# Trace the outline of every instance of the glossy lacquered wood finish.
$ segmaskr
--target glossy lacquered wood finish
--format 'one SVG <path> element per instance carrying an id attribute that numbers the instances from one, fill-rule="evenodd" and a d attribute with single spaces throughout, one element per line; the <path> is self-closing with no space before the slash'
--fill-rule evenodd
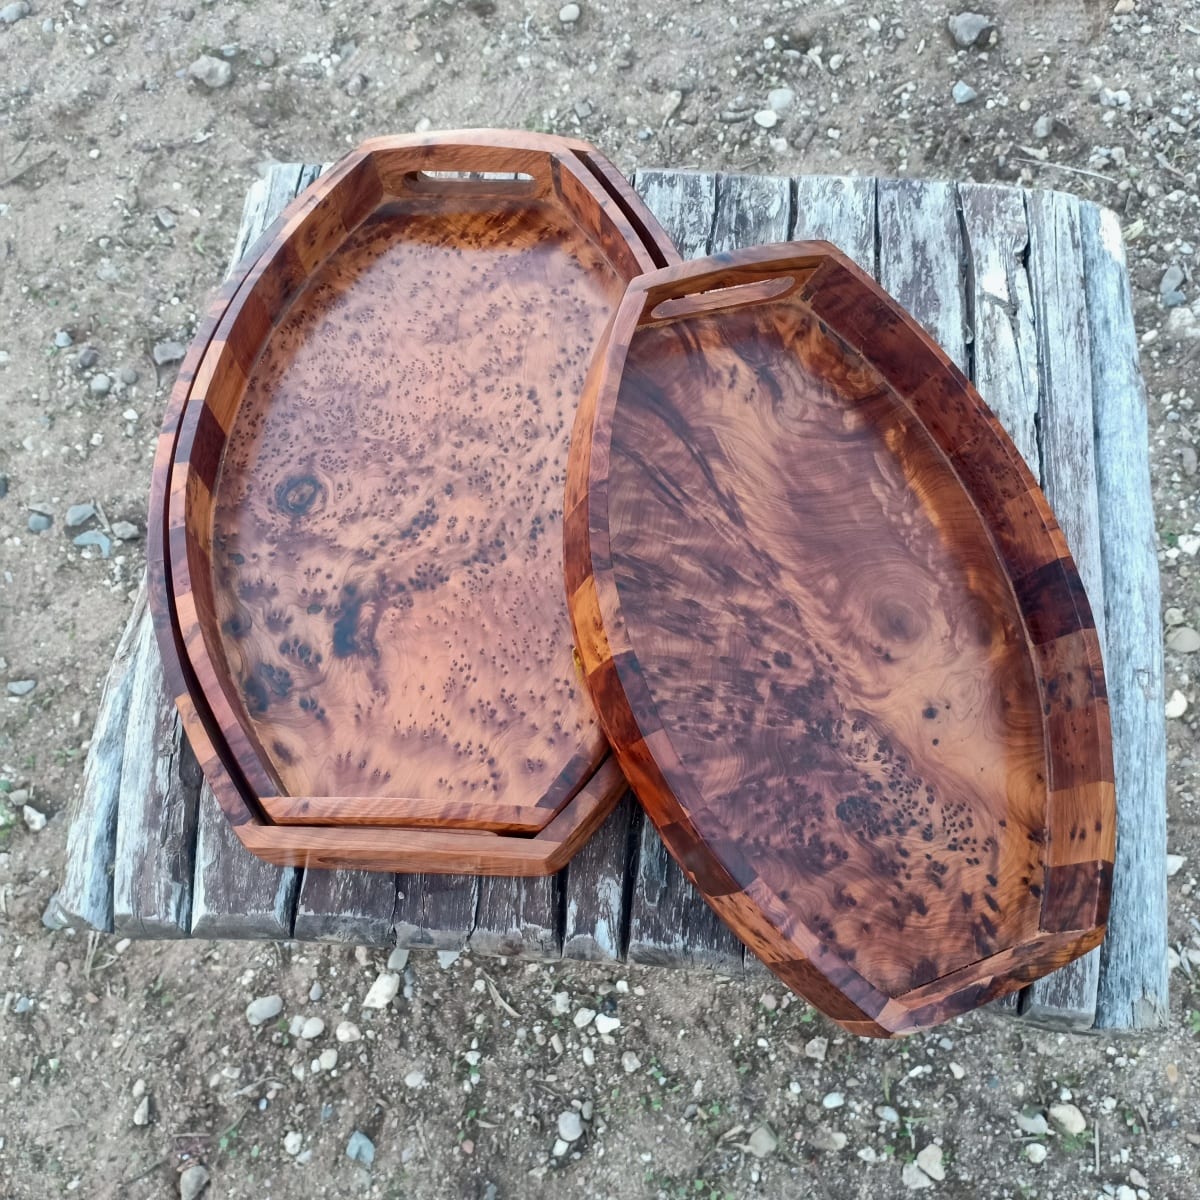
<path id="1" fill-rule="evenodd" d="M 155 608 L 165 658 L 174 659 L 183 718 L 221 805 L 255 854 L 290 865 L 310 846 L 314 864 L 474 872 L 509 874 L 545 874 L 604 817 L 621 792 L 616 776 L 596 775 L 608 751 L 575 670 L 560 575 L 561 492 L 571 420 L 594 342 L 631 276 L 676 258 L 665 236 L 613 169 L 584 144 L 536 135 L 477 132 L 370 141 L 301 196 L 251 254 L 185 364 L 160 445 L 153 510 L 164 514 L 164 532 L 151 540 L 164 561 Z M 598 799 L 592 777 L 612 786 Z"/>
<path id="2" fill-rule="evenodd" d="M 885 1036 L 931 1025 L 1014 989 L 1094 946 L 1104 934 L 1114 847 L 1113 765 L 1100 650 L 1090 611 L 1064 539 L 1033 477 L 973 388 L 917 325 L 848 259 L 822 242 L 757 248 L 661 271 L 632 283 L 587 385 L 573 436 L 564 518 L 567 597 L 589 690 L 619 761 L 669 848 L 710 904 L 779 977 L 853 1032 Z"/>

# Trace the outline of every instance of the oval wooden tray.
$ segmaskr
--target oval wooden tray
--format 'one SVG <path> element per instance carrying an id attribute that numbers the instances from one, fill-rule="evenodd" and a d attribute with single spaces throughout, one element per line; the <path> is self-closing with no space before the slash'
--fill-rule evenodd
<path id="1" fill-rule="evenodd" d="M 151 508 L 164 522 L 150 555 L 162 554 L 151 595 L 167 673 L 204 772 L 245 845 L 275 863 L 537 875 L 556 870 L 602 819 L 621 792 L 620 772 L 602 768 L 607 749 L 575 670 L 561 579 L 559 514 L 570 424 L 593 344 L 631 276 L 677 258 L 665 235 L 613 167 L 583 143 L 530 134 L 475 131 L 369 141 L 297 200 L 247 257 L 185 361 L 160 441 Z"/>
<path id="2" fill-rule="evenodd" d="M 573 436 L 564 519 L 567 598 L 590 691 L 619 762 L 672 853 L 715 911 L 780 978 L 853 1033 L 887 1036 L 931 1025 L 1012 990 L 1096 946 L 1104 932 L 1116 830 L 1110 736 L 1099 646 L 1087 601 L 1060 529 L 1015 448 L 966 379 L 897 304 L 833 247 L 812 243 L 760 248 L 648 274 L 630 285 L 584 395 Z"/>

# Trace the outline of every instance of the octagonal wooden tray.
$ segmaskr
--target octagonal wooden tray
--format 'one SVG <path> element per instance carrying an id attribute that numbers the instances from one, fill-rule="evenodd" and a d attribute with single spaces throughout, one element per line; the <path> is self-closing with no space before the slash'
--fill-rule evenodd
<path id="1" fill-rule="evenodd" d="M 631 276 L 678 258 L 664 233 L 615 169 L 584 143 L 524 133 L 474 131 L 369 141 L 293 203 L 230 279 L 183 365 L 157 450 L 150 544 L 152 599 L 165 668 L 194 749 L 237 835 L 255 853 L 275 863 L 390 869 L 540 875 L 557 870 L 607 814 L 623 787 L 576 674 L 561 582 L 561 489 L 571 420 L 593 344 Z"/>
<path id="2" fill-rule="evenodd" d="M 588 384 L 573 434 L 564 520 L 567 591 L 576 639 L 595 706 L 625 774 L 677 860 L 717 913 L 782 980 L 852 1032 L 886 1036 L 931 1025 L 1017 988 L 1098 944 L 1106 918 L 1116 828 L 1110 734 L 1098 638 L 1075 566 L 1045 499 L 1007 436 L 968 382 L 924 333 L 878 286 L 831 246 L 815 243 L 760 248 L 648 274 L 631 284 Z"/>

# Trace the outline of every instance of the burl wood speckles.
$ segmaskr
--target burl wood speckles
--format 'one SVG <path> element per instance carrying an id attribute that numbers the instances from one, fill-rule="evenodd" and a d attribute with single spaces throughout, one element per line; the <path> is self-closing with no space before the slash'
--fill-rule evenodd
<path id="1" fill-rule="evenodd" d="M 752 250 L 658 272 L 631 285 L 582 404 L 573 440 L 565 524 L 566 585 L 579 648 L 597 710 L 622 766 L 673 853 L 715 910 L 783 980 L 854 1032 L 887 1035 L 934 1023 L 1015 988 L 1096 944 L 1104 930 L 1115 821 L 1107 711 L 1095 629 L 1066 546 L 1033 479 L 974 391 L 919 328 L 833 248 L 812 244 Z"/>
<path id="2" fill-rule="evenodd" d="M 584 144 L 534 135 L 478 132 L 369 142 L 296 202 L 238 285 L 197 365 L 177 429 L 163 432 L 170 473 L 164 548 L 168 576 L 156 602 L 164 656 L 177 659 L 176 692 L 214 790 L 247 846 L 275 862 L 536 875 L 557 869 L 619 798 L 619 774 L 600 770 L 608 750 L 576 670 L 561 578 L 561 501 L 571 423 L 593 347 L 630 277 L 676 258 L 662 231 L 615 171 Z"/>

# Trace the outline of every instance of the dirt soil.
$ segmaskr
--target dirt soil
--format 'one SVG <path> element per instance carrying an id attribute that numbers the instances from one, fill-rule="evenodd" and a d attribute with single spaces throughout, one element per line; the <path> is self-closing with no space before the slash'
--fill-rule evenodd
<path id="1" fill-rule="evenodd" d="M 1021 0 L 991 7 L 996 39 L 960 50 L 946 28 L 956 9 L 925 0 L 632 3 L 558 0 L 135 2 L 23 0 L 0 6 L 0 680 L 0 1010 L 0 1197 L 162 1197 L 206 1183 L 208 1197 L 876 1197 L 921 1190 L 948 1197 L 1200 1197 L 1200 1020 L 1196 761 L 1200 514 L 1194 377 L 1200 348 L 1198 167 L 1200 2 Z M 43 928 L 40 917 L 62 871 L 68 805 L 79 781 L 102 680 L 144 566 L 140 531 L 114 541 L 110 558 L 66 528 L 69 505 L 97 505 L 84 529 L 144 528 L 153 441 L 175 368 L 153 361 L 156 342 L 187 339 L 225 268 L 246 188 L 264 161 L 332 159 L 371 134 L 483 124 L 585 135 L 626 170 L 658 164 L 778 173 L 852 172 L 1011 181 L 1074 191 L 1117 208 L 1126 231 L 1146 379 L 1168 641 L 1166 691 L 1188 707 L 1170 721 L 1170 800 L 1172 999 L 1169 1030 L 1136 1038 L 1056 1036 L 982 1014 L 895 1045 L 848 1038 L 780 988 L 663 971 L 412 956 L 405 989 L 382 1011 L 360 1005 L 388 955 L 349 947 L 224 943 L 132 943 Z M 213 88 L 187 74 L 202 53 L 229 65 L 229 82 Z M 269 994 L 282 997 L 280 1017 L 252 1027 L 246 1004 Z M 795 92 L 771 129 L 754 120 L 780 86 Z M 355 1130 L 372 1141 L 373 1165 L 346 1156 Z M 581 1028 L 583 1008 L 620 1021 Z M 340 1022 L 356 1024 L 360 1040 L 338 1041 Z M 322 1019 L 302 1038 L 295 1015 Z"/>

